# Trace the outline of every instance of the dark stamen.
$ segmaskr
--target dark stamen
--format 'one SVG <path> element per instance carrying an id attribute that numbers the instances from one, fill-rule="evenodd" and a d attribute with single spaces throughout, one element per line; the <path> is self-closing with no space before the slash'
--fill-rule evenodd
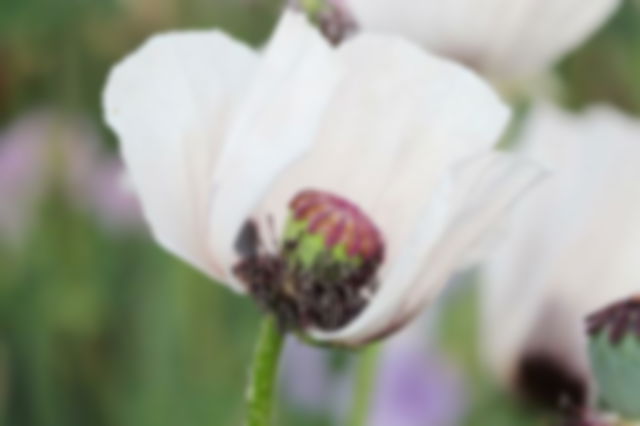
<path id="1" fill-rule="evenodd" d="M 259 237 L 257 227 L 253 221 L 247 221 L 242 228 L 236 239 L 234 248 L 238 254 L 244 257 L 249 257 L 257 255 L 257 251 L 259 246 Z"/>
<path id="2" fill-rule="evenodd" d="M 542 353 L 529 353 L 521 360 L 517 370 L 517 375 L 516 379 L 517 387 L 527 399 L 535 403 L 553 410 L 560 410 L 566 413 L 573 413 L 582 409 L 587 401 L 587 387 L 585 381 L 578 375 L 572 372 L 555 357 Z"/>
<path id="3" fill-rule="evenodd" d="M 348 200 L 335 194 L 318 190 L 306 190 L 297 194 L 289 203 L 290 215 L 284 231 L 284 241 L 269 250 L 264 246 L 257 226 L 252 222 L 247 223 L 240 232 L 235 246 L 242 260 L 234 267 L 234 273 L 246 284 L 247 288 L 263 309 L 275 315 L 284 329 L 303 329 L 314 327 L 326 330 L 333 330 L 343 327 L 362 311 L 377 288 L 376 272 L 384 257 L 384 245 L 381 233 L 367 215 L 357 206 Z"/>
<path id="4" fill-rule="evenodd" d="M 363 292 L 364 286 L 370 291 L 375 291 L 375 283 L 371 276 L 377 267 L 371 259 L 358 267 L 337 264 L 329 259 L 320 262 L 311 270 L 305 270 L 287 263 L 282 256 L 265 254 L 263 255 L 246 257 L 234 269 L 235 274 L 247 284 L 250 292 L 265 311 L 275 314 L 282 328 L 287 329 L 302 329 L 310 327 L 316 327 L 326 330 L 338 329 L 348 323 L 364 309 L 368 302 Z"/>

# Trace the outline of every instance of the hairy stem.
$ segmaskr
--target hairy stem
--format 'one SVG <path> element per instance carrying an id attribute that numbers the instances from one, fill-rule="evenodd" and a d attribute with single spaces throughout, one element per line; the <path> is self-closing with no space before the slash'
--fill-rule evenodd
<path id="1" fill-rule="evenodd" d="M 280 355 L 281 355 L 284 337 L 280 332 L 273 317 L 269 316 L 263 320 L 259 333 L 252 365 L 251 375 L 247 390 L 248 408 L 246 426 L 269 426 L 272 421 L 272 414 L 275 396 L 275 392 Z"/>

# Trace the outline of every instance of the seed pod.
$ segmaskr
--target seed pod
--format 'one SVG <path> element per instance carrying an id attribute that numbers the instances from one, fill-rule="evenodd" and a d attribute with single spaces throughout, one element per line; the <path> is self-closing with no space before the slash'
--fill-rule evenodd
<path id="1" fill-rule="evenodd" d="M 638 392 L 640 388 L 640 297 L 636 296 L 630 299 L 616 303 L 590 316 L 587 321 L 590 338 L 589 343 L 589 352 L 601 398 L 608 407 L 623 416 L 630 419 L 640 419 L 640 398 Z"/>

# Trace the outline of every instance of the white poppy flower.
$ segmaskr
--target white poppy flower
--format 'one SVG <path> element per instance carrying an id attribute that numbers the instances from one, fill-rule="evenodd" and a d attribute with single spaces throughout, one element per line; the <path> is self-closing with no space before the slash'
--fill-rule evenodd
<path id="1" fill-rule="evenodd" d="M 585 316 L 611 303 L 640 291 L 640 146 L 640 123 L 607 107 L 594 107 L 582 115 L 572 115 L 547 105 L 540 105 L 535 108 L 522 136 L 522 150 L 552 170 L 552 177 L 536 188 L 514 209 L 509 233 L 486 265 L 484 301 L 484 345 L 489 362 L 502 379 L 533 397 L 553 405 L 585 405 L 593 396 L 593 385 L 586 350 Z"/>
<path id="2" fill-rule="evenodd" d="M 167 249 L 239 292 L 248 292 L 285 325 L 306 331 L 316 339 L 353 345 L 363 343 L 398 328 L 434 298 L 465 251 L 538 173 L 537 168 L 491 150 L 508 118 L 508 110 L 486 84 L 460 66 L 429 55 L 400 38 L 360 35 L 334 49 L 300 14 L 286 12 L 264 51 L 255 52 L 218 31 L 172 33 L 155 37 L 113 69 L 105 93 L 106 120 L 116 132 L 135 187 L 156 238 Z"/>
<path id="3" fill-rule="evenodd" d="M 362 28 L 401 34 L 436 52 L 461 61 L 496 79 L 505 80 L 515 80 L 531 77 L 549 67 L 563 55 L 579 45 L 600 26 L 619 4 L 619 0 L 418 0 L 343 0 L 348 3 L 355 19 Z"/>

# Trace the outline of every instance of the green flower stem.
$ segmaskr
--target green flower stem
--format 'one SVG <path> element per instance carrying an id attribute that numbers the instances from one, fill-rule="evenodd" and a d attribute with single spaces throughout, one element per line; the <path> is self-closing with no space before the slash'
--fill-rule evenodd
<path id="1" fill-rule="evenodd" d="M 250 380 L 247 395 L 248 401 L 247 426 L 269 426 L 271 423 L 279 361 L 284 341 L 284 337 L 278 329 L 275 319 L 269 316 L 263 320 L 259 333 L 253 361 Z"/>
<path id="2" fill-rule="evenodd" d="M 502 138 L 496 147 L 500 150 L 509 151 L 515 148 L 520 140 L 523 130 L 528 118 L 529 118 L 532 107 L 532 100 L 525 98 L 519 98 L 512 102 L 514 112 L 511 120 Z"/>
<path id="3" fill-rule="evenodd" d="M 312 17 L 316 17 L 322 10 L 326 5 L 324 0 L 300 0 L 300 3 L 303 9 L 308 15 Z"/>
<path id="4" fill-rule="evenodd" d="M 358 365 L 356 374 L 352 406 L 348 424 L 350 426 L 366 426 L 369 415 L 371 399 L 377 376 L 377 366 L 380 354 L 380 345 L 376 344 L 363 349 L 358 361 Z"/>

